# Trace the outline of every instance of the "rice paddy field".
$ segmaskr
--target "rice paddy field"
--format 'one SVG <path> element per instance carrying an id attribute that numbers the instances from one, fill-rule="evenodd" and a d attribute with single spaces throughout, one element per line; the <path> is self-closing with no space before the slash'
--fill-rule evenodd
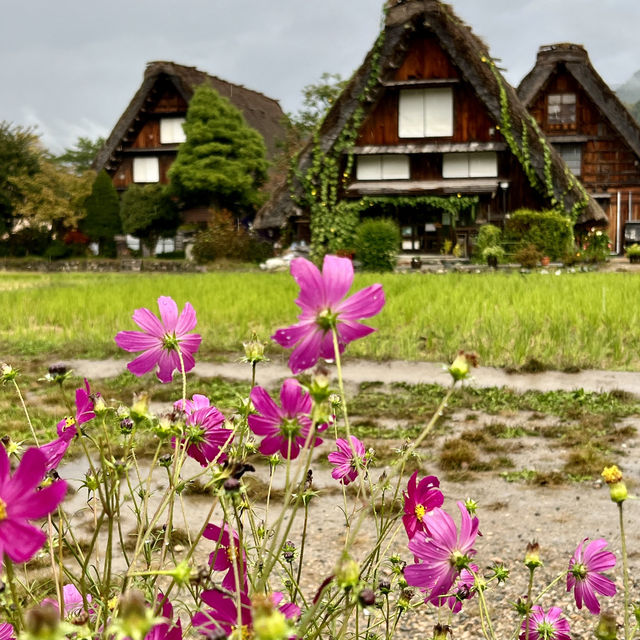
<path id="1" fill-rule="evenodd" d="M 459 349 L 477 351 L 482 364 L 520 369 L 530 366 L 563 370 L 581 368 L 640 371 L 640 273 L 563 273 L 559 275 L 507 273 L 451 274 L 357 274 L 353 291 L 377 281 L 383 284 L 387 302 L 381 314 L 368 322 L 379 330 L 373 336 L 349 345 L 348 357 L 437 361 L 449 361 Z M 53 274 L 0 272 L 0 348 L 5 358 L 42 356 L 102 358 L 119 354 L 113 338 L 117 330 L 137 328 L 131 320 L 133 309 L 144 306 L 157 311 L 156 298 L 161 295 L 173 296 L 180 307 L 189 300 L 198 314 L 198 330 L 204 337 L 199 357 L 236 359 L 253 330 L 266 342 L 275 329 L 294 323 L 299 308 L 293 303 L 299 289 L 287 273 L 227 272 L 192 274 L 91 273 Z M 274 356 L 282 351 L 272 342 L 267 351 Z"/>

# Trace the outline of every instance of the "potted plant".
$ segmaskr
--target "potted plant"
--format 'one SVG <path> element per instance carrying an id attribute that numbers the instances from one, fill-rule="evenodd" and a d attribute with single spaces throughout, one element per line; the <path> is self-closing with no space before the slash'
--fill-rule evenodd
<path id="1" fill-rule="evenodd" d="M 640 244 L 635 243 L 630 246 L 626 248 L 626 255 L 628 258 L 630 263 L 640 263 Z"/>
<path id="2" fill-rule="evenodd" d="M 487 263 L 489 267 L 497 268 L 498 264 L 500 260 L 504 259 L 505 253 L 504 249 L 499 246 L 489 246 L 484 248 L 482 252 L 482 257 Z"/>

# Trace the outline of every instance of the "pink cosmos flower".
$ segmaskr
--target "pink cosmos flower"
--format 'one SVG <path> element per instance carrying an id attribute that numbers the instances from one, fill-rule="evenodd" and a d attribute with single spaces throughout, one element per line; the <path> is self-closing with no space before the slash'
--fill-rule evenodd
<path id="1" fill-rule="evenodd" d="M 601 573 L 613 568 L 617 562 L 613 552 L 603 550 L 608 542 L 602 538 L 591 541 L 585 548 L 584 546 L 588 539 L 584 539 L 577 547 L 569 563 L 569 568 L 567 576 L 567 591 L 573 589 L 577 607 L 581 610 L 583 602 L 592 614 L 599 614 L 600 606 L 595 593 L 607 596 L 613 596 L 616 592 L 616 587 L 613 581 Z"/>
<path id="2" fill-rule="evenodd" d="M 332 477 L 346 486 L 357 478 L 359 468 L 365 468 L 366 464 L 366 453 L 365 448 L 362 442 L 353 436 L 350 436 L 351 446 L 347 440 L 340 438 L 336 439 L 336 445 L 339 451 L 328 453 L 328 461 L 337 466 L 332 471 Z"/>
<path id="3" fill-rule="evenodd" d="M 14 628 L 11 624 L 7 623 L 0 623 L 0 640 L 15 640 L 16 637 Z"/>
<path id="4" fill-rule="evenodd" d="M 9 458 L 4 447 L 0 446 L 0 559 L 6 553 L 14 563 L 24 563 L 31 559 L 46 541 L 46 535 L 40 528 L 33 525 L 30 521 L 42 518 L 56 509 L 66 494 L 67 486 L 66 481 L 58 480 L 43 489 L 37 489 L 46 474 L 46 457 L 38 448 L 30 448 L 25 452 L 15 473 L 11 477 Z"/>
<path id="5" fill-rule="evenodd" d="M 229 445 L 233 431 L 222 427 L 225 421 L 223 414 L 216 408 L 210 405 L 210 400 L 205 396 L 196 393 L 192 399 L 185 402 L 185 435 L 188 442 L 186 453 L 205 467 L 212 461 L 223 462 L 227 459 L 227 454 L 221 451 L 225 444 Z M 173 404 L 176 409 L 180 410 L 184 402 L 180 400 Z M 175 437 L 172 442 L 175 448 Z"/>
<path id="6" fill-rule="evenodd" d="M 429 476 L 422 478 L 418 483 L 417 478 L 418 473 L 416 470 L 409 479 L 407 486 L 407 491 L 403 492 L 404 500 L 404 514 L 402 520 L 409 539 L 410 541 L 418 531 L 428 531 L 428 527 L 424 518 L 436 508 L 441 507 L 444 501 L 443 495 L 439 488 L 439 481 L 437 477 L 433 476 Z"/>
<path id="7" fill-rule="evenodd" d="M 76 587 L 72 584 L 67 584 L 63 586 L 62 592 L 62 596 L 64 604 L 64 616 L 65 618 L 78 616 L 82 611 L 84 606 L 82 595 Z M 41 603 L 42 606 L 47 605 L 52 606 L 59 611 L 59 604 L 57 600 L 50 598 L 45 598 Z M 87 601 L 90 603 L 92 599 L 91 595 L 87 595 Z M 91 608 L 88 613 L 94 613 Z"/>
<path id="8" fill-rule="evenodd" d="M 252 403 L 259 414 L 253 414 L 248 417 L 249 426 L 256 435 L 264 436 L 259 448 L 261 453 L 268 456 L 279 451 L 284 458 L 294 459 L 299 455 L 300 449 L 304 444 L 312 426 L 310 415 L 312 405 L 309 393 L 304 392 L 297 380 L 291 378 L 284 381 L 280 394 L 281 408 L 277 405 L 262 387 L 257 386 L 252 389 L 250 396 Z M 311 442 L 311 446 L 317 446 L 323 442 L 320 438 L 316 437 Z M 327 424 L 316 425 L 317 432 L 322 432 L 327 428 Z"/>
<path id="9" fill-rule="evenodd" d="M 385 302 L 384 293 L 380 284 L 374 284 L 345 299 L 353 281 L 353 263 L 347 258 L 328 255 L 324 258 L 322 274 L 313 263 L 303 258 L 296 258 L 291 263 L 291 273 L 300 287 L 299 296 L 295 302 L 302 310 L 295 325 L 277 331 L 271 338 L 285 348 L 295 347 L 289 359 L 289 366 L 294 374 L 314 366 L 319 358 L 334 359 L 335 355 L 332 332 L 332 327 L 336 328 L 340 354 L 348 343 L 374 332 L 373 328 L 360 324 L 358 320 L 376 315 L 382 308 Z"/>
<path id="10" fill-rule="evenodd" d="M 207 636 L 222 629 L 228 637 L 238 623 L 238 616 L 235 597 L 214 589 L 203 591 L 201 595 L 202 602 L 212 608 L 200 611 L 192 617 L 192 626 L 200 633 Z M 250 628 L 252 623 L 251 602 L 246 592 L 240 592 L 240 599 L 241 605 L 240 618 L 242 626 Z M 239 634 L 242 638 L 245 634 Z"/>
<path id="11" fill-rule="evenodd" d="M 223 528 L 210 523 L 204 528 L 203 537 L 213 541 L 217 544 L 216 549 L 209 555 L 209 564 L 215 571 L 228 571 L 222 582 L 222 587 L 231 591 L 236 591 L 236 583 L 233 562 L 236 559 L 238 576 L 242 576 L 243 590 L 246 592 L 248 588 L 247 583 L 247 564 L 245 551 L 242 548 L 242 558 L 240 561 L 240 550 L 239 537 L 236 531 L 231 528 L 226 522 Z M 230 540 L 233 539 L 233 546 Z"/>
<path id="12" fill-rule="evenodd" d="M 229 636 L 237 626 L 237 611 L 235 598 L 214 589 L 202 592 L 201 598 L 211 609 L 196 613 L 192 619 L 192 626 L 203 635 L 209 635 L 221 629 Z M 292 603 L 281 603 L 283 596 L 282 592 L 273 592 L 270 597 L 274 605 L 284 614 L 285 618 L 290 620 L 297 619 L 300 614 L 300 608 Z M 240 592 L 241 604 L 241 624 L 248 631 L 252 628 L 253 620 L 251 606 L 251 601 L 245 592 Z"/>
<path id="13" fill-rule="evenodd" d="M 162 604 L 160 613 L 164 621 L 153 626 L 149 632 L 145 636 L 145 640 L 182 640 L 182 633 L 181 622 L 179 617 L 175 623 L 173 621 L 173 609 L 172 605 L 166 597 L 160 592 L 157 597 L 157 602 Z"/>
<path id="14" fill-rule="evenodd" d="M 200 346 L 201 338 L 200 334 L 189 334 L 196 326 L 196 312 L 188 301 L 179 316 L 176 302 L 170 297 L 162 296 L 158 298 L 161 321 L 148 308 L 136 309 L 132 318 L 144 331 L 121 331 L 116 335 L 115 340 L 119 347 L 130 352 L 144 351 L 126 366 L 135 375 L 139 377 L 151 371 L 157 366 L 157 378 L 164 383 L 171 382 L 175 370 L 182 371 L 178 351 L 182 354 L 185 372 L 190 371 L 195 365 L 194 354 Z"/>
<path id="15" fill-rule="evenodd" d="M 529 634 L 528 635 L 529 640 L 570 640 L 570 629 L 568 621 L 562 617 L 562 610 L 558 607 L 552 607 L 545 613 L 542 607 L 538 605 L 533 605 L 528 621 Z M 526 640 L 527 636 L 527 620 L 522 622 L 522 631 L 520 635 L 520 640 Z"/>
<path id="16" fill-rule="evenodd" d="M 78 432 L 77 427 L 95 418 L 94 406 L 90 386 L 87 379 L 84 379 L 85 387 L 76 389 L 76 413 L 75 418 L 71 417 L 64 418 L 57 423 L 57 432 L 59 437 L 51 442 L 40 447 L 40 450 L 45 454 L 47 462 L 47 472 L 53 470 L 58 466 L 65 454 L 72 440 Z"/>
<path id="17" fill-rule="evenodd" d="M 445 595 L 449 594 L 451 588 L 463 569 L 469 567 L 471 558 L 475 553 L 473 547 L 478 531 L 478 519 L 469 515 L 464 503 L 458 502 L 461 518 L 460 531 L 458 532 L 452 517 L 441 508 L 434 509 L 429 520 L 428 533 L 419 530 L 408 544 L 409 550 L 422 562 L 407 566 L 403 572 L 408 584 L 430 590 L 426 601 L 439 605 Z"/>

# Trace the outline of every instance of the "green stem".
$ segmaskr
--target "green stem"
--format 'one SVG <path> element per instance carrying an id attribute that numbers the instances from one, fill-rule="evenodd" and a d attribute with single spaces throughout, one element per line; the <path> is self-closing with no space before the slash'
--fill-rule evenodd
<path id="1" fill-rule="evenodd" d="M 529 623 L 532 604 L 531 601 L 531 597 L 532 593 L 535 568 L 531 567 L 530 572 L 528 584 L 527 597 L 527 608 L 525 618 L 525 640 L 529 640 L 530 631 L 529 627 Z"/>
<path id="2" fill-rule="evenodd" d="M 35 430 L 31 421 L 30 416 L 23 397 L 18 384 L 14 378 L 13 383 L 19 398 L 22 408 L 24 412 L 36 446 L 40 446 L 38 440 Z"/>
<path id="3" fill-rule="evenodd" d="M 13 563 L 5 552 L 4 557 L 4 566 L 5 568 L 13 602 L 17 615 L 16 629 L 14 630 L 18 633 L 24 626 L 24 621 L 21 603 L 18 597 L 15 584 L 15 576 Z"/>
<path id="4" fill-rule="evenodd" d="M 630 640 L 630 620 L 629 616 L 630 604 L 629 574 L 628 567 L 628 560 L 624 527 L 623 508 L 623 502 L 618 502 L 619 514 L 619 523 L 621 539 L 621 545 L 623 569 L 624 601 L 624 618 L 625 640 Z"/>

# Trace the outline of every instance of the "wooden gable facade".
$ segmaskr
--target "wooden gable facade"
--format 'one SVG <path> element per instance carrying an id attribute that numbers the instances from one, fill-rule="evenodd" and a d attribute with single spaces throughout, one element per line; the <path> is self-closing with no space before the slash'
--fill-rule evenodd
<path id="1" fill-rule="evenodd" d="M 565 43 L 540 47 L 534 69 L 522 80 L 518 90 L 519 95 L 552 144 L 561 154 L 570 168 L 593 197 L 599 202 L 609 219 L 609 234 L 617 253 L 623 250 L 623 233 L 625 221 L 640 220 L 640 128 L 624 106 L 591 65 L 587 52 L 581 45 Z"/>
<path id="2" fill-rule="evenodd" d="M 522 207 L 538 209 L 550 208 L 560 201 L 568 210 L 577 205 L 584 219 L 604 219 L 603 211 L 568 176 L 562 159 L 550 148 L 509 85 L 500 74 L 483 43 L 455 15 L 450 7 L 436 0 L 389 1 L 383 34 L 321 124 L 317 143 L 310 143 L 299 156 L 298 175 L 311 171 L 314 165 L 314 144 L 330 155 L 359 110 L 364 111 L 352 144 L 338 153 L 337 165 L 342 175 L 338 190 L 338 200 L 368 203 L 363 215 L 394 215 L 401 226 L 403 251 L 422 253 L 438 252 L 447 240 L 467 248 L 479 225 L 490 222 L 501 226 L 509 212 Z M 283 189 L 257 214 L 256 227 L 269 228 L 293 216 L 300 226 L 310 219 L 312 243 L 314 208 L 291 204 L 304 202 L 304 185 L 293 180 L 291 191 Z M 455 199 L 471 204 L 464 210 L 455 208 Z"/>
<path id="3" fill-rule="evenodd" d="M 104 168 L 112 178 L 114 185 L 121 192 L 133 183 L 168 182 L 168 171 L 176 156 L 179 145 L 185 139 L 182 125 L 195 87 L 202 84 L 208 84 L 240 110 L 248 124 L 262 134 L 265 141 L 268 156 L 272 158 L 276 154 L 279 141 L 284 138 L 284 114 L 278 102 L 259 93 L 209 75 L 197 69 L 169 62 L 152 62 L 147 65 L 142 84 L 116 125 L 96 158 L 94 168 L 99 171 Z"/>

